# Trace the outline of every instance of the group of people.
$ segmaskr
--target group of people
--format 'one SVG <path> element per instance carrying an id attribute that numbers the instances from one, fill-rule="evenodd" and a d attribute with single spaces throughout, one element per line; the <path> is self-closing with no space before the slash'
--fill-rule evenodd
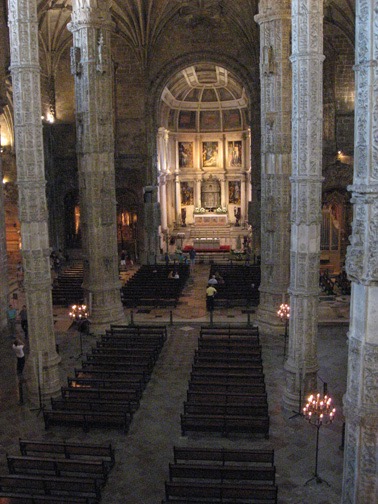
<path id="1" fill-rule="evenodd" d="M 207 310 L 209 311 L 213 311 L 214 309 L 214 302 L 215 296 L 217 293 L 217 289 L 213 286 L 217 285 L 221 285 L 224 284 L 224 280 L 222 276 L 221 276 L 219 272 L 216 272 L 216 273 L 212 275 L 210 279 L 208 281 L 208 285 L 206 289 L 206 302 Z"/>

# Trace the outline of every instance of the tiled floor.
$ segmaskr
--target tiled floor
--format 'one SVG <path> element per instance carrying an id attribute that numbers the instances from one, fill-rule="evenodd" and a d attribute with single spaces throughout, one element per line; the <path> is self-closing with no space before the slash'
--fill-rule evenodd
<path id="1" fill-rule="evenodd" d="M 319 372 L 319 388 L 321 392 L 324 380 L 339 412 L 333 425 L 321 427 L 320 433 L 318 473 L 330 483 L 303 485 L 314 473 L 316 429 L 301 417 L 290 418 L 294 413 L 283 410 L 281 401 L 284 388 L 283 353 L 283 336 L 262 335 L 263 355 L 271 423 L 269 441 L 243 435 L 224 438 L 215 435 L 191 434 L 182 438 L 180 428 L 180 415 L 185 398 L 190 370 L 200 325 L 209 320 L 204 305 L 204 289 L 208 267 L 197 265 L 195 274 L 186 291 L 185 303 L 172 312 L 172 326 L 169 312 L 153 310 L 148 314 L 133 312 L 134 322 L 163 323 L 168 324 L 169 336 L 127 435 L 111 430 L 103 431 L 95 429 L 86 434 L 77 428 L 55 427 L 45 431 L 41 412 L 31 409 L 30 404 L 19 405 L 14 357 L 11 348 L 11 341 L 6 334 L 1 335 L 0 348 L 2 357 L 0 398 L 1 402 L 0 423 L 0 471 L 6 473 L 5 453 L 17 454 L 18 437 L 57 440 L 78 440 L 100 443 L 112 443 L 116 449 L 116 465 L 103 492 L 102 504 L 159 504 L 164 496 L 164 482 L 168 475 L 168 465 L 172 458 L 174 445 L 200 445 L 226 447 L 271 447 L 275 449 L 276 479 L 279 490 L 279 503 L 314 504 L 335 504 L 340 502 L 343 452 L 340 448 L 342 441 L 342 398 L 346 385 L 348 299 L 341 299 L 321 304 L 318 344 Z M 78 334 L 71 328 L 56 334 L 62 358 L 61 371 L 62 384 L 80 362 L 74 358 L 80 351 Z M 247 323 L 247 315 L 237 308 L 230 310 L 215 310 L 214 323 Z M 66 310 L 55 308 L 56 328 L 65 327 Z M 84 338 L 84 350 L 89 350 L 96 340 L 92 335 Z"/>

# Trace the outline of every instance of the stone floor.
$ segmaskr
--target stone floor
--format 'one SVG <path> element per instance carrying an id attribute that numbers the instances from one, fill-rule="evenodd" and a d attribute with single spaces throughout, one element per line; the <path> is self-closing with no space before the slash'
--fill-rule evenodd
<path id="1" fill-rule="evenodd" d="M 314 475 L 316 429 L 300 416 L 292 418 L 295 412 L 282 410 L 282 399 L 284 384 L 284 359 L 283 336 L 262 334 L 263 356 L 271 423 L 269 441 L 244 435 L 235 435 L 228 438 L 206 434 L 190 434 L 182 438 L 180 428 L 180 414 L 183 408 L 192 360 L 201 324 L 209 322 L 204 303 L 204 290 L 209 266 L 196 265 L 196 270 L 184 294 L 183 303 L 171 312 L 152 309 L 150 313 L 126 312 L 127 319 L 133 318 L 136 323 L 167 323 L 169 336 L 127 435 L 111 430 L 94 429 L 85 435 L 79 428 L 55 427 L 45 431 L 41 412 L 28 404 L 26 392 L 24 405 L 19 404 L 14 355 L 11 348 L 11 339 L 4 333 L 0 339 L 0 350 L 2 355 L 0 401 L 0 472 L 7 472 L 5 453 L 16 454 L 18 437 L 54 440 L 70 440 L 100 443 L 112 443 L 116 449 L 116 463 L 102 496 L 102 504 L 159 504 L 164 496 L 164 482 L 168 475 L 168 464 L 173 460 L 173 445 L 190 446 L 242 447 L 247 448 L 271 447 L 275 449 L 276 479 L 280 504 L 335 504 L 340 502 L 342 470 L 342 399 L 346 386 L 348 307 L 348 299 L 325 300 L 321 303 L 318 342 L 319 375 L 318 386 L 320 392 L 325 381 L 338 411 L 334 424 L 320 428 L 318 473 L 329 483 L 317 484 L 314 480 L 305 486 L 305 482 Z M 78 333 L 67 322 L 67 310 L 55 307 L 54 312 L 57 341 L 62 359 L 61 370 L 62 385 L 81 361 L 77 359 L 80 349 Z M 227 309 L 215 309 L 214 323 L 246 324 L 248 315 L 239 308 Z M 84 351 L 89 351 L 95 342 L 95 336 L 86 336 L 83 341 Z M 21 307 L 23 294 L 18 290 L 17 302 Z"/>

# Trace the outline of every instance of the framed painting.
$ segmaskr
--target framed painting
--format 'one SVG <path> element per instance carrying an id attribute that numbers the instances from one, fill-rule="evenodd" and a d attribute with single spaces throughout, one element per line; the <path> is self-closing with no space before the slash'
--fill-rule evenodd
<path id="1" fill-rule="evenodd" d="M 235 109 L 233 110 L 225 110 L 223 113 L 223 121 L 224 129 L 227 130 L 234 130 L 241 129 L 242 127 L 241 115 L 239 110 Z"/>
<path id="2" fill-rule="evenodd" d="M 218 142 L 203 142 L 202 145 L 202 159 L 203 167 L 216 167 L 218 163 Z"/>
<path id="3" fill-rule="evenodd" d="M 182 182 L 180 183 L 181 195 L 181 204 L 182 206 L 186 206 L 193 205 L 194 203 L 194 183 L 192 182 Z"/>
<path id="4" fill-rule="evenodd" d="M 241 167 L 242 165 L 242 141 L 229 141 L 228 144 L 228 165 L 231 167 Z"/>
<path id="5" fill-rule="evenodd" d="M 180 168 L 193 167 L 193 142 L 178 142 L 179 165 Z"/>
<path id="6" fill-rule="evenodd" d="M 229 203 L 231 204 L 240 205 L 241 203 L 241 185 L 240 181 L 230 181 L 228 182 L 229 196 Z"/>

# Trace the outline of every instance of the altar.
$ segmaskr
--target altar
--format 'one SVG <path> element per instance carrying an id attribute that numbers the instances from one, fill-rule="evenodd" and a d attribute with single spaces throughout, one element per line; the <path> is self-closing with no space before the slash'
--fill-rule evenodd
<path id="1" fill-rule="evenodd" d="M 220 239 L 218 238 L 195 238 L 193 241 L 193 246 L 195 249 L 204 250 L 215 249 L 219 249 L 220 247 Z"/>
<path id="2" fill-rule="evenodd" d="M 227 214 L 203 213 L 205 214 L 194 214 L 194 224 L 197 226 L 223 226 L 228 224 L 228 218 Z"/>

